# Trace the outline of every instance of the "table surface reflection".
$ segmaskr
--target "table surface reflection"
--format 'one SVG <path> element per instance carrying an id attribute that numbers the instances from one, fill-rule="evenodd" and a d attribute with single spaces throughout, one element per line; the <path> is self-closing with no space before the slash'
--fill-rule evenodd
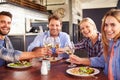
<path id="1" fill-rule="evenodd" d="M 48 75 L 41 75 L 40 69 L 41 67 L 41 63 L 40 61 L 38 62 L 33 63 L 33 66 L 29 68 L 21 69 L 16 69 L 5 67 L 7 66 L 0 67 L 0 80 L 107 80 L 107 78 L 101 70 L 100 69 L 100 73 L 96 75 L 94 75 L 98 78 L 96 79 L 93 77 L 79 77 L 70 75 L 66 73 L 66 71 L 68 68 L 69 63 L 67 62 L 63 59 L 55 62 L 53 62 L 51 64 L 51 68 L 49 72 L 48 71 Z"/>

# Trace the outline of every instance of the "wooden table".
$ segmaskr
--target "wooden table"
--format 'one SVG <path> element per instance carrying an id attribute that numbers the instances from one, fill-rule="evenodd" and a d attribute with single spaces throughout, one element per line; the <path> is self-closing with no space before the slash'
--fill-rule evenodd
<path id="1" fill-rule="evenodd" d="M 44 76 L 46 75 L 41 75 L 40 71 L 41 63 L 42 62 L 35 62 L 32 67 L 24 69 L 14 69 L 6 67 L 7 66 L 0 67 L 0 80 L 107 80 L 107 78 L 101 70 L 100 73 L 94 76 L 98 77 L 98 79 L 96 79 L 93 77 L 78 77 L 67 74 L 66 71 L 68 68 L 69 63 L 65 62 L 65 60 L 59 60 L 61 61 L 53 62 L 51 64 L 51 68 L 48 74 L 49 75 Z"/>

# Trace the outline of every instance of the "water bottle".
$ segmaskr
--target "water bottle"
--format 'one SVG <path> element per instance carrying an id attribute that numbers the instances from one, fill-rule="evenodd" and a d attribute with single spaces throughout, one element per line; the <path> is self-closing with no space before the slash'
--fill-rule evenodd
<path id="1" fill-rule="evenodd" d="M 48 73 L 48 68 L 47 61 L 46 60 L 42 60 L 41 73 L 43 75 L 47 75 Z"/>

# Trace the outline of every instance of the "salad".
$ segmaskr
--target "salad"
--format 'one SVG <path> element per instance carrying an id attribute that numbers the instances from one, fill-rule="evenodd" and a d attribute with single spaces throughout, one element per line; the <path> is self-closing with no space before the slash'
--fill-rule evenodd
<path id="1" fill-rule="evenodd" d="M 6 66 L 10 67 L 17 68 L 24 68 L 32 66 L 30 62 L 26 61 L 19 61 L 14 63 L 10 63 Z"/>
<path id="2" fill-rule="evenodd" d="M 70 70 L 73 74 L 90 74 L 94 73 L 94 69 L 89 67 L 77 67 L 79 68 L 74 68 Z"/>

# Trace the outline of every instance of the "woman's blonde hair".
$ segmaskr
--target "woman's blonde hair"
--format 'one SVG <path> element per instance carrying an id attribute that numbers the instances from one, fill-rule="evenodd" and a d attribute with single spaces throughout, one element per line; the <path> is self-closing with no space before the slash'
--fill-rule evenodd
<path id="1" fill-rule="evenodd" d="M 97 28 L 95 23 L 91 18 L 87 17 L 85 18 L 84 18 L 80 21 L 79 26 L 84 22 L 88 22 L 94 26 L 96 31 L 97 31 Z"/>
<path id="2" fill-rule="evenodd" d="M 103 54 L 104 52 L 105 59 L 108 55 L 108 51 L 109 45 L 108 41 L 109 42 L 105 34 L 104 28 L 106 19 L 108 16 L 112 16 L 113 17 L 119 22 L 120 22 L 120 9 L 112 9 L 108 11 L 104 16 L 102 20 L 101 32 L 102 34 L 102 41 L 104 50 Z M 113 40 L 116 41 L 117 41 L 118 38 L 120 38 L 120 33 L 116 35 Z"/>

